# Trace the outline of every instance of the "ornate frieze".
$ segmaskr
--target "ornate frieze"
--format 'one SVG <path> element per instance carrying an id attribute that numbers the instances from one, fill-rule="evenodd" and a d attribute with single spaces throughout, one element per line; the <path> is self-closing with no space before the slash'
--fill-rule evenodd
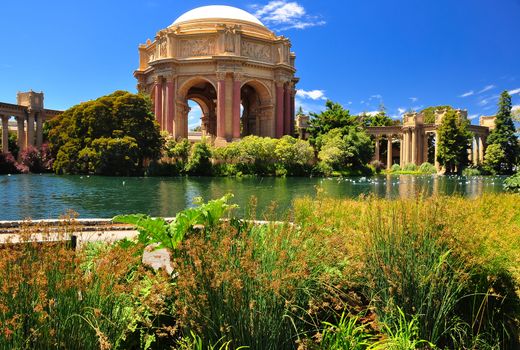
<path id="1" fill-rule="evenodd" d="M 266 62 L 270 62 L 272 57 L 271 45 L 269 45 L 247 41 L 243 40 L 241 46 L 241 55 L 244 56 L 249 57 L 256 60 Z"/>
<path id="2" fill-rule="evenodd" d="M 206 56 L 213 55 L 215 52 L 215 42 L 212 38 L 210 39 L 201 39 L 181 40 L 180 44 L 181 50 L 181 57 L 185 57 Z"/>

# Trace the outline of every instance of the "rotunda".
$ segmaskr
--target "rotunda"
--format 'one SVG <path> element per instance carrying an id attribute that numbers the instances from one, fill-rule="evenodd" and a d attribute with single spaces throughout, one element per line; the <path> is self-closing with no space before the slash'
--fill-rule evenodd
<path id="1" fill-rule="evenodd" d="M 180 16 L 168 27 L 158 32 L 155 39 L 139 46 L 139 68 L 133 73 L 138 81 L 138 90 L 151 95 L 157 120 L 161 128 L 177 139 L 188 137 L 188 100 L 192 100 L 199 104 L 202 111 L 201 126 L 203 134 L 213 139 L 217 145 L 232 141 L 248 135 L 268 136 L 277 138 L 294 132 L 294 109 L 295 86 L 298 80 L 295 76 L 295 54 L 290 51 L 291 44 L 289 39 L 277 35 L 266 27 L 253 15 L 243 10 L 228 6 L 204 6 L 189 11 Z"/>

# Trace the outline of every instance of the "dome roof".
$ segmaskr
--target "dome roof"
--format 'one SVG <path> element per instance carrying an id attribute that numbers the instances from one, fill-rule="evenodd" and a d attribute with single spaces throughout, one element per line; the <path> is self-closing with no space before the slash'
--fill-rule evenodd
<path id="1" fill-rule="evenodd" d="M 251 22 L 258 25 L 263 25 L 260 20 L 253 15 L 241 9 L 235 7 L 220 5 L 213 5 L 209 6 L 205 6 L 196 8 L 189 11 L 183 14 L 174 21 L 172 25 L 175 25 L 180 23 L 194 20 L 207 19 L 227 19 L 238 20 L 242 21 Z"/>

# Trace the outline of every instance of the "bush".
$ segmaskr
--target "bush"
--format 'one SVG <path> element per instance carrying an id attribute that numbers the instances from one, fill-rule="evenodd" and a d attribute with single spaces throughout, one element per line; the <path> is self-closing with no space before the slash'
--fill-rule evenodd
<path id="1" fill-rule="evenodd" d="M 514 175 L 507 178 L 504 183 L 504 188 L 507 190 L 505 191 L 520 193 L 520 171 Z"/>
<path id="2" fill-rule="evenodd" d="M 17 166 L 16 161 L 12 154 L 8 152 L 9 153 L 1 153 L 0 151 L 0 174 L 15 174 L 19 172 Z"/>
<path id="3" fill-rule="evenodd" d="M 370 162 L 370 166 L 373 167 L 375 173 L 379 174 L 384 168 L 384 164 L 381 161 L 377 160 L 373 160 L 375 161 Z"/>
<path id="4" fill-rule="evenodd" d="M 314 150 L 307 141 L 296 139 L 290 136 L 285 136 L 277 141 L 275 151 L 277 166 L 279 168 L 283 168 L 288 175 L 303 175 L 309 173 L 311 164 L 314 158 Z"/>
<path id="5" fill-rule="evenodd" d="M 478 176 L 482 175 L 482 171 L 478 168 L 474 167 L 467 167 L 462 171 L 462 175 L 467 177 L 472 176 Z"/>
<path id="6" fill-rule="evenodd" d="M 437 172 L 435 166 L 427 162 L 424 163 L 419 166 L 419 172 L 420 172 L 424 174 L 436 174 Z"/>
<path id="7" fill-rule="evenodd" d="M 212 175 L 212 165 L 211 161 L 212 153 L 211 146 L 205 140 L 199 143 L 195 143 L 192 148 L 190 156 L 188 162 L 185 167 L 186 172 L 191 175 Z"/>
<path id="8" fill-rule="evenodd" d="M 191 146 L 189 139 L 183 139 L 177 142 L 172 137 L 166 141 L 165 146 L 165 150 L 166 154 L 169 158 L 173 158 L 174 160 L 183 164 L 187 163 L 190 154 Z"/>
<path id="9" fill-rule="evenodd" d="M 404 171 L 410 172 L 414 172 L 418 171 L 418 168 L 416 164 L 412 163 L 408 163 L 401 169 Z"/>
<path id="10" fill-rule="evenodd" d="M 399 164 L 393 164 L 391 168 L 392 173 L 393 172 L 397 172 L 401 171 L 401 168 Z"/>
<path id="11" fill-rule="evenodd" d="M 79 154 L 79 158 L 86 164 L 88 164 L 88 172 L 104 175 L 132 175 L 137 171 L 139 159 L 138 146 L 134 138 L 127 136 L 120 138 L 107 138 L 103 137 L 92 141 L 92 148 L 85 147 Z"/>

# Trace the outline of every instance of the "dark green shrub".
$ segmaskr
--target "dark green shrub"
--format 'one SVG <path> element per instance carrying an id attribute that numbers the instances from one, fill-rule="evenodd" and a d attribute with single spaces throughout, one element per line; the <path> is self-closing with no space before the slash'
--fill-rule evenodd
<path id="1" fill-rule="evenodd" d="M 184 170 L 189 174 L 192 175 L 212 175 L 212 166 L 211 159 L 212 155 L 211 146 L 205 141 L 199 143 L 195 143 L 192 148 L 190 156 Z"/>
<path id="2" fill-rule="evenodd" d="M 427 162 L 424 163 L 419 166 L 419 172 L 420 172 L 424 174 L 436 174 L 437 172 L 435 166 Z"/>

